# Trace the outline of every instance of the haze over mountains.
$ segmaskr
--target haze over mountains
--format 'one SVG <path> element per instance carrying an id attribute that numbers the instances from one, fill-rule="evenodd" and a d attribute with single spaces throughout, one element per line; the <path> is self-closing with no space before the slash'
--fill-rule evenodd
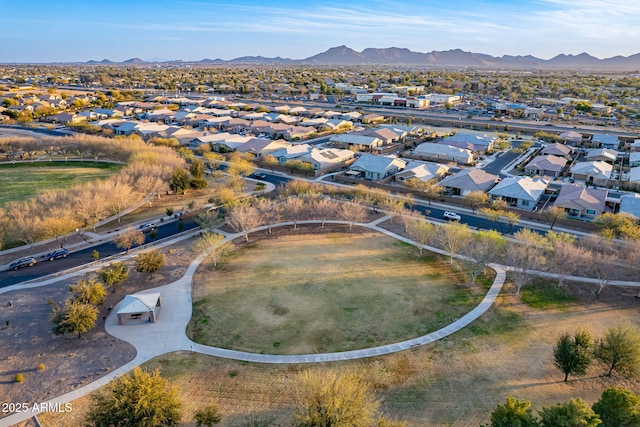
<path id="1" fill-rule="evenodd" d="M 517 56 L 505 55 L 498 57 L 480 53 L 467 52 L 459 49 L 443 51 L 434 51 L 426 53 L 417 52 L 404 48 L 367 48 L 360 52 L 343 45 L 331 48 L 326 51 L 304 59 L 291 59 L 278 57 L 272 58 L 260 56 L 245 56 L 229 60 L 215 59 L 205 59 L 198 61 L 183 61 L 189 63 L 212 64 L 230 64 L 301 65 L 400 65 L 446 67 L 526 68 L 587 68 L 600 69 L 604 68 L 621 69 L 640 69 L 640 53 L 626 57 L 622 56 L 600 59 L 585 53 L 577 55 L 569 55 L 561 54 L 547 60 L 528 55 L 524 56 Z M 106 59 L 100 61 L 90 60 L 86 64 L 127 64 L 140 65 L 154 62 L 143 61 L 139 58 L 133 58 L 119 63 Z M 179 60 L 161 62 L 166 63 L 184 62 Z"/>

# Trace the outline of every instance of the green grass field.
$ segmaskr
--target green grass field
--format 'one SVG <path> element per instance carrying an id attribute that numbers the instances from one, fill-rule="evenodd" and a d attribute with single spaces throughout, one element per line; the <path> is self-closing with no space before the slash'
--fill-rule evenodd
<path id="1" fill-rule="evenodd" d="M 221 347 L 247 351 L 286 354 L 329 352 L 371 347 L 414 338 L 439 329 L 469 311 L 479 302 L 486 288 L 471 289 L 466 283 L 466 278 L 451 268 L 446 259 L 430 254 L 419 256 L 416 248 L 379 234 L 371 233 L 360 235 L 297 235 L 259 242 L 243 249 L 220 270 L 216 271 L 201 268 L 194 281 L 194 315 L 188 329 L 190 336 L 198 342 Z"/>
<path id="2" fill-rule="evenodd" d="M 36 195 L 40 191 L 57 188 L 66 188 L 73 185 L 107 177 L 121 169 L 123 165 L 119 164 L 85 161 L 87 162 L 30 162 L 10 164 L 0 164 L 0 203 L 1 207 L 12 201 L 18 201 L 25 200 Z"/>

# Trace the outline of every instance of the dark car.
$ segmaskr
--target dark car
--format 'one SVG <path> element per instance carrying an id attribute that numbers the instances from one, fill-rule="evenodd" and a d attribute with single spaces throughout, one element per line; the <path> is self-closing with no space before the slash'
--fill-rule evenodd
<path id="1" fill-rule="evenodd" d="M 37 262 L 35 258 L 31 256 L 32 257 L 27 257 L 17 260 L 10 264 L 9 269 L 14 271 L 19 269 L 20 268 L 29 267 L 35 265 Z"/>
<path id="2" fill-rule="evenodd" d="M 258 172 L 250 175 L 250 179 L 251 178 L 262 180 L 266 179 L 266 175 L 264 173 L 260 173 Z"/>
<path id="3" fill-rule="evenodd" d="M 53 261 L 55 259 L 63 258 L 68 256 L 69 255 L 69 251 L 65 248 L 61 248 L 47 254 L 45 258 L 49 260 L 49 261 Z"/>

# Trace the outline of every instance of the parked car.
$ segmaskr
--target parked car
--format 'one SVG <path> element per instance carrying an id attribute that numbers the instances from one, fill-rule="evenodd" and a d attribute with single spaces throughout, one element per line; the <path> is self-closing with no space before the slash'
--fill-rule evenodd
<path id="1" fill-rule="evenodd" d="M 443 216 L 444 218 L 445 219 L 451 221 L 459 221 L 461 220 L 461 216 L 458 214 L 454 212 L 449 211 L 445 211 Z"/>
<path id="2" fill-rule="evenodd" d="M 29 257 L 22 258 L 18 260 L 17 260 L 10 264 L 9 269 L 14 271 L 19 269 L 20 268 L 29 267 L 35 265 L 37 262 L 35 258 L 31 256 Z"/>
<path id="3" fill-rule="evenodd" d="M 55 250 L 47 254 L 45 258 L 49 260 L 49 261 L 53 261 L 55 259 L 67 257 L 69 255 L 69 251 L 68 250 L 64 248 L 60 248 L 60 249 Z"/>
<path id="4" fill-rule="evenodd" d="M 146 233 L 156 229 L 157 227 L 155 222 L 150 222 L 140 225 L 139 229 L 144 233 Z"/>

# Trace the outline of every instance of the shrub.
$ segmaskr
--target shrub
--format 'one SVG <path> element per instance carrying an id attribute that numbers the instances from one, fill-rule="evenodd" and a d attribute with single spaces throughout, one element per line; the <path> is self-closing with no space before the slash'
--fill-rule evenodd
<path id="1" fill-rule="evenodd" d="M 40 371 L 44 371 L 46 367 L 44 363 L 40 363 L 38 366 L 38 370 Z"/>
<path id="2" fill-rule="evenodd" d="M 22 373 L 19 373 L 15 374 L 14 380 L 16 383 L 20 383 L 24 382 L 24 375 Z"/>

